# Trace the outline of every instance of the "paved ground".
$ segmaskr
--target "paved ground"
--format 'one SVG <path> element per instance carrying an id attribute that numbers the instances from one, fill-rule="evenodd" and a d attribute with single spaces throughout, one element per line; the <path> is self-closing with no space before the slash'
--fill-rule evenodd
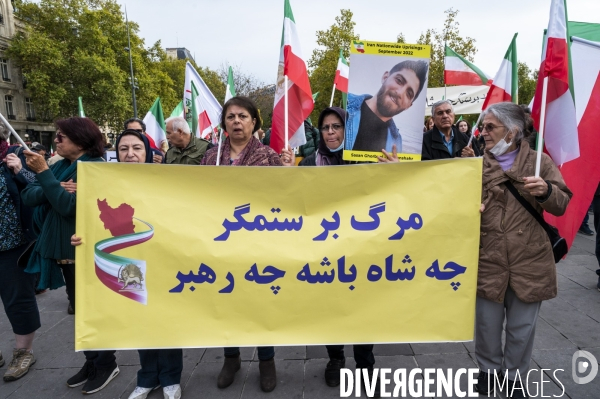
<path id="1" fill-rule="evenodd" d="M 543 303 L 537 329 L 531 369 L 544 369 L 544 381 L 550 381 L 553 369 L 565 369 L 555 374 L 566 390 L 564 398 L 600 398 L 600 375 L 587 385 L 576 385 L 571 377 L 571 356 L 579 349 L 587 350 L 600 360 L 600 293 L 596 288 L 597 278 L 595 272 L 598 266 L 594 253 L 594 237 L 578 236 L 568 258 L 559 263 L 559 296 Z M 222 349 L 203 349 L 185 350 L 182 383 L 185 398 L 304 398 L 309 399 L 340 398 L 339 388 L 330 388 L 325 385 L 323 373 L 327 361 L 325 347 L 303 347 L 276 348 L 278 387 L 270 394 L 261 393 L 259 386 L 258 362 L 255 349 L 247 348 L 242 350 L 242 367 L 233 385 L 225 390 L 217 390 L 216 379 L 222 364 Z M 78 398 L 82 396 L 80 388 L 69 389 L 64 382 L 77 372 L 84 362 L 83 354 L 73 352 L 74 317 L 66 314 L 67 300 L 63 289 L 38 296 L 42 325 L 35 340 L 35 353 L 37 361 L 28 375 L 17 381 L 9 383 L 0 382 L 0 398 L 22 399 L 41 398 Z M 474 343 L 462 343 L 375 345 L 376 366 L 393 368 L 475 368 Z M 139 364 L 137 351 L 119 351 L 116 358 L 122 373 L 107 387 L 93 398 L 126 398 L 134 388 Z M 9 362 L 15 337 L 3 312 L 0 316 L 0 349 Z M 544 386 L 544 396 L 561 395 L 562 387 L 554 382 L 546 382 Z M 162 391 L 152 392 L 149 398 L 162 398 Z M 466 379 L 462 378 L 460 386 L 466 387 Z M 346 348 L 346 354 L 352 356 L 351 348 Z M 350 357 L 346 364 L 353 366 L 353 361 Z M 5 365 L 0 371 L 4 373 Z"/>

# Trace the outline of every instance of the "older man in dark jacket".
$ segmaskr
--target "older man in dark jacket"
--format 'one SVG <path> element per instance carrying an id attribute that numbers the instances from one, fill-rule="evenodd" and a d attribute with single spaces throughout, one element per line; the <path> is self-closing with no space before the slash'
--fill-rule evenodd
<path id="1" fill-rule="evenodd" d="M 454 113 L 452 103 L 448 100 L 441 100 L 432 105 L 432 116 L 434 123 L 434 128 L 425 133 L 423 137 L 422 148 L 422 160 L 427 160 L 444 159 L 465 156 L 477 156 L 481 155 L 477 145 L 467 147 L 470 138 L 464 133 L 460 132 L 454 124 Z"/>

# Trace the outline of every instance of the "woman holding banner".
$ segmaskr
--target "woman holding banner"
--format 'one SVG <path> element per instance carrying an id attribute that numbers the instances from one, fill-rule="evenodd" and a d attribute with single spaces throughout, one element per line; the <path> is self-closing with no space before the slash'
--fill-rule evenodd
<path id="1" fill-rule="evenodd" d="M 221 123 L 228 135 L 225 141 L 207 151 L 200 165 L 243 166 L 293 166 L 293 152 L 283 149 L 281 157 L 269 147 L 262 144 L 253 134 L 261 128 L 261 120 L 256 106 L 252 100 L 246 97 L 238 96 L 230 99 L 224 104 L 221 119 Z M 272 392 L 276 386 L 276 372 L 274 358 L 274 346 L 258 347 L 258 352 L 261 389 L 265 392 Z M 225 361 L 217 382 L 218 387 L 222 389 L 233 384 L 235 373 L 241 369 L 241 360 L 239 347 L 224 348 Z"/>
<path id="2" fill-rule="evenodd" d="M 12 359 L 3 378 L 6 382 L 16 380 L 25 375 L 36 361 L 33 352 L 33 343 L 36 330 L 41 326 L 39 312 L 35 296 L 35 275 L 24 272 L 21 263 L 27 259 L 29 253 L 28 249 L 35 243 L 36 236 L 32 228 L 32 209 L 24 205 L 20 197 L 20 193 L 27 185 L 35 180 L 35 175 L 23 168 L 24 158 L 21 152 L 22 147 L 9 147 L 7 140 L 10 134 L 4 125 L 0 125 L 0 272 L 2 276 L 0 280 L 0 297 L 15 337 L 15 346 Z M 0 366 L 4 365 L 5 361 L 0 352 Z"/>
<path id="3" fill-rule="evenodd" d="M 345 131 L 346 111 L 338 107 L 328 107 L 321 112 L 318 122 L 318 127 L 321 134 L 317 151 L 304 159 L 299 164 L 299 166 L 319 166 L 342 165 L 349 163 L 342 160 Z M 340 382 L 340 369 L 345 368 L 345 357 L 343 345 L 326 345 L 328 353 L 330 359 L 326 366 L 325 373 L 325 381 L 328 386 L 333 387 L 339 386 Z M 357 369 L 367 369 L 370 375 L 372 375 L 375 362 L 373 351 L 374 344 L 353 345 L 354 357 Z M 375 397 L 378 397 L 379 390 L 377 385 Z"/>
<path id="4" fill-rule="evenodd" d="M 183 349 L 148 349 L 139 351 L 141 369 L 137 372 L 137 382 L 136 387 L 128 399 L 145 399 L 152 390 L 162 387 L 165 399 L 181 399 L 182 391 L 180 385 L 181 376 L 183 368 Z M 117 138 L 115 146 L 117 153 L 117 161 L 129 163 L 154 163 L 154 157 L 152 149 L 146 136 L 137 129 L 126 129 Z M 71 238 L 71 244 L 76 247 L 82 243 L 82 238 L 74 235 Z"/>
<path id="5" fill-rule="evenodd" d="M 41 273 L 38 288 L 43 289 L 47 288 L 56 289 L 66 284 L 71 309 L 75 310 L 75 250 L 70 244 L 70 238 L 75 230 L 77 161 L 103 162 L 103 137 L 98 127 L 90 118 L 74 117 L 57 121 L 56 146 L 56 150 L 64 159 L 49 167 L 42 155 L 28 151 L 23 152 L 27 158 L 27 165 L 36 175 L 37 181 L 29 184 L 21 193 L 24 204 L 35 208 L 33 216 L 34 228 L 39 234 L 25 272 Z M 81 370 L 66 382 L 69 387 L 83 386 L 82 392 L 89 394 L 101 390 L 118 375 L 119 369 L 116 363 L 115 351 L 84 351 L 86 361 Z"/>
<path id="6" fill-rule="evenodd" d="M 485 141 L 486 150 L 483 160 L 483 177 L 481 229 L 476 310 L 476 347 L 475 352 L 480 371 L 477 388 L 480 394 L 487 395 L 490 388 L 494 386 L 494 376 L 502 380 L 504 374 L 508 379 L 508 398 L 527 398 L 527 393 L 519 380 L 525 380 L 531 359 L 536 324 L 541 302 L 557 296 L 557 277 L 552 246 L 545 230 L 534 217 L 534 211 L 541 215 L 545 211 L 558 217 L 564 213 L 572 195 L 553 161 L 547 155 L 542 154 L 540 177 L 535 177 L 536 154 L 523 139 L 526 126 L 526 117 L 521 107 L 515 104 L 505 102 L 492 105 L 482 113 L 482 134 Z M 506 342 L 502 348 L 502 333 L 505 320 Z"/>

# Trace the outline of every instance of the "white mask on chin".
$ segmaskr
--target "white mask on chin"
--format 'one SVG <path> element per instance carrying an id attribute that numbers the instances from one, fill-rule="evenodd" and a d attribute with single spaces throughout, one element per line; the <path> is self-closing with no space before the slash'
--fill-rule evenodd
<path id="1" fill-rule="evenodd" d="M 337 152 L 343 149 L 344 143 L 344 141 L 342 141 L 342 142 L 338 148 L 334 149 L 329 149 L 330 152 Z"/>
<path id="2" fill-rule="evenodd" d="M 488 151 L 493 154 L 495 157 L 500 156 L 506 153 L 512 144 L 512 139 L 508 144 L 505 140 L 505 139 L 509 132 L 507 132 L 505 136 L 495 144 L 493 148 Z"/>

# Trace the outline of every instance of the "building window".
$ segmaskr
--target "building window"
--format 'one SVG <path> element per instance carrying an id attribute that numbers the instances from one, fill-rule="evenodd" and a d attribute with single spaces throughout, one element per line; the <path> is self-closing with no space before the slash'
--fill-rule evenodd
<path id="1" fill-rule="evenodd" d="M 28 121 L 35 121 L 35 112 L 33 103 L 31 99 L 32 98 L 25 98 L 26 112 L 26 117 Z"/>
<path id="2" fill-rule="evenodd" d="M 8 59 L 2 58 L 0 58 L 0 68 L 2 76 L 3 81 L 10 81 L 9 67 L 9 63 Z"/>
<path id="3" fill-rule="evenodd" d="M 7 95 L 5 95 L 5 103 L 7 115 L 8 119 L 16 119 L 13 106 L 13 96 Z"/>
<path id="4" fill-rule="evenodd" d="M 4 17 L 3 13 L 4 9 L 4 4 L 1 0 L 0 2 L 0 24 L 4 25 Z"/>

